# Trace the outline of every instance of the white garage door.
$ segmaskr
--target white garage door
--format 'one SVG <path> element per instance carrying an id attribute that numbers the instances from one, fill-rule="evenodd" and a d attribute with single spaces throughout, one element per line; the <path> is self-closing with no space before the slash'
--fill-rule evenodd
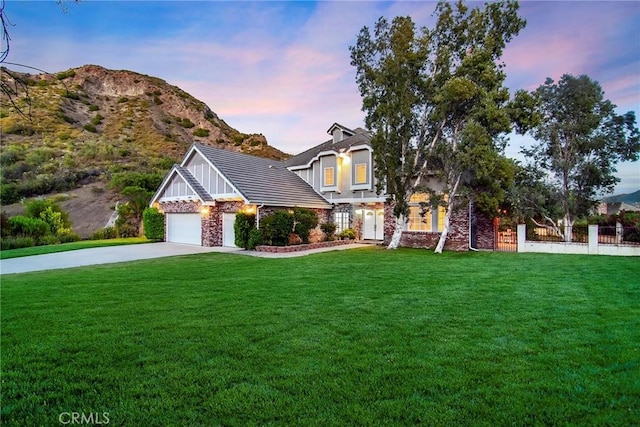
<path id="1" fill-rule="evenodd" d="M 236 214 L 234 213 L 223 213 L 223 246 L 232 247 L 236 247 L 235 242 L 235 235 L 234 226 Z"/>
<path id="2" fill-rule="evenodd" d="M 167 213 L 167 242 L 192 244 L 197 245 L 201 245 L 201 219 L 199 213 Z"/>

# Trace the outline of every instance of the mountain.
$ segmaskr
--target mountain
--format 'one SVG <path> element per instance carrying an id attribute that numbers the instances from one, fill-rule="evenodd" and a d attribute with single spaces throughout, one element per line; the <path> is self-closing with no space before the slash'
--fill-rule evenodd
<path id="1" fill-rule="evenodd" d="M 622 202 L 630 204 L 640 204 L 640 190 L 639 190 L 632 193 L 610 196 L 603 198 L 603 202 L 608 203 L 617 203 Z"/>
<path id="2" fill-rule="evenodd" d="M 205 104 L 179 88 L 157 78 L 130 71 L 106 69 L 96 65 L 86 65 L 55 74 L 32 74 L 20 73 L 1 67 L 0 72 L 0 134 L 1 200 L 3 211 L 15 211 L 10 205 L 24 198 L 54 193 L 89 194 L 88 204 L 104 200 L 118 200 L 118 195 L 110 193 L 106 184 L 114 173 L 129 171 L 165 174 L 175 162 L 179 162 L 190 145 L 195 142 L 274 159 L 287 159 L 288 155 L 269 145 L 263 135 L 243 133 L 231 127 Z M 89 185 L 94 191 L 77 191 Z M 101 216 L 110 217 L 108 211 Z M 85 210 L 84 215 L 94 214 Z"/>

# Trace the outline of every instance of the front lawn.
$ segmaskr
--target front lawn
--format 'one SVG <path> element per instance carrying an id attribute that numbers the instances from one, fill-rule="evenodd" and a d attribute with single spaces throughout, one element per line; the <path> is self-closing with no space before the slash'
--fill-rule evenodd
<path id="1" fill-rule="evenodd" d="M 447 253 L 438 256 L 425 251 L 368 248 L 285 259 L 266 259 L 215 253 L 1 277 L 2 426 L 59 425 L 60 414 L 74 412 L 107 418 L 112 425 L 178 426 L 205 425 L 474 425 L 639 425 L 640 417 L 640 263 L 637 258 L 495 253 Z"/>
<path id="2" fill-rule="evenodd" d="M 133 238 L 123 238 L 100 240 L 86 240 L 60 244 L 28 247 L 24 248 L 14 249 L 0 251 L 0 259 L 6 259 L 29 256 L 69 251 L 81 249 L 100 247 L 147 243 L 151 241 L 143 237 L 135 237 Z"/>

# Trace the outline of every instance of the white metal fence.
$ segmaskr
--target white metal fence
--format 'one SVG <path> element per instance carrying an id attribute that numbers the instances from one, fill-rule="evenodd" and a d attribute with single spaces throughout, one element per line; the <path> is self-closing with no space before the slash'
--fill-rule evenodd
<path id="1" fill-rule="evenodd" d="M 591 225 L 584 227 L 563 227 L 555 230 L 544 228 L 535 228 L 529 231 L 528 235 L 526 225 L 519 223 L 517 231 L 517 252 L 526 252 L 581 254 L 617 255 L 622 256 L 640 256 L 640 242 L 638 242 L 637 230 L 623 227 L 619 224 L 614 227 L 604 227 L 596 225 Z"/>

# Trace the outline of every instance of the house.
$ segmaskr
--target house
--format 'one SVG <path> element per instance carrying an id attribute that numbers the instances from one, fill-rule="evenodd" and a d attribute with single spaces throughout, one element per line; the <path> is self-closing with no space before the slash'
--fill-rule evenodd
<path id="1" fill-rule="evenodd" d="M 321 222 L 336 222 L 338 232 L 348 228 L 354 228 L 362 240 L 389 242 L 395 226 L 392 207 L 383 194 L 377 194 L 373 153 L 370 134 L 362 128 L 350 129 L 335 122 L 328 130 L 332 138 L 283 162 L 252 156 L 198 144 L 192 145 L 180 164 L 173 167 L 150 202 L 166 214 L 166 241 L 199 244 L 206 246 L 234 246 L 233 225 L 237 211 L 256 213 L 257 221 L 276 210 L 302 206 L 316 210 Z M 493 227 L 491 221 L 474 212 L 472 206 L 465 206 L 452 214 L 452 224 L 446 248 L 456 250 L 466 250 L 470 247 L 493 248 Z M 442 230 L 445 212 L 442 208 L 421 215 L 420 202 L 426 201 L 426 195 L 418 194 L 413 197 L 401 245 L 415 247 L 434 247 Z"/>
<path id="2" fill-rule="evenodd" d="M 601 202 L 598 206 L 596 210 L 597 214 L 609 215 L 613 215 L 621 213 L 622 211 L 629 212 L 640 212 L 640 206 L 624 202 Z"/>
<path id="3" fill-rule="evenodd" d="M 332 205 L 288 169 L 282 162 L 203 145 L 195 143 L 191 146 L 180 165 L 174 165 L 151 200 L 151 204 L 165 213 L 165 240 L 169 242 L 195 244 L 205 246 L 235 246 L 234 224 L 236 212 L 256 213 L 258 220 L 276 210 L 297 206 L 318 210 L 320 220 L 326 221 Z"/>

